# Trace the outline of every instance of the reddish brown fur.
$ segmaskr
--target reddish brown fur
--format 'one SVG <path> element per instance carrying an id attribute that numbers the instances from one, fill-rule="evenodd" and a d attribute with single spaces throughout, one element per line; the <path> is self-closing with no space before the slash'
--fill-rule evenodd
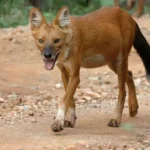
<path id="1" fill-rule="evenodd" d="M 113 118 L 109 122 L 108 126 L 118 127 L 120 123 L 125 99 L 125 83 L 126 81 L 128 86 L 129 92 L 129 108 L 130 116 L 135 116 L 137 113 L 138 105 L 136 97 L 135 88 L 133 80 L 131 74 L 128 70 L 128 56 L 132 46 L 134 38 L 136 25 L 132 17 L 118 7 L 111 8 L 107 7 L 88 14 L 83 16 L 77 17 L 73 16 L 69 16 L 70 24 L 63 27 L 59 27 L 59 19 L 60 15 L 64 10 L 68 14 L 68 7 L 63 7 L 58 13 L 56 17 L 53 22 L 49 26 L 42 15 L 42 21 L 38 25 L 38 27 L 33 27 L 32 22 L 32 14 L 35 12 L 41 14 L 39 10 L 35 8 L 31 9 L 30 14 L 30 21 L 31 29 L 37 45 L 42 53 L 46 44 L 46 43 L 53 44 L 53 40 L 59 37 L 61 41 L 58 46 L 54 44 L 53 51 L 61 51 L 57 60 L 57 65 L 61 72 L 62 78 L 64 85 L 66 91 L 62 101 L 59 104 L 59 112 L 57 115 L 53 125 L 52 130 L 56 132 L 62 130 L 63 126 L 74 126 L 76 115 L 73 116 L 73 121 L 69 120 L 65 121 L 65 117 L 60 116 L 60 110 L 65 112 L 66 115 L 72 116 L 73 114 L 69 114 L 68 109 L 75 110 L 75 104 L 73 100 L 73 96 L 78 85 L 80 81 L 80 67 L 90 68 L 99 67 L 104 65 L 108 65 L 118 76 L 119 92 L 118 101 L 115 113 Z M 43 44 L 38 43 L 39 37 L 45 40 Z"/>

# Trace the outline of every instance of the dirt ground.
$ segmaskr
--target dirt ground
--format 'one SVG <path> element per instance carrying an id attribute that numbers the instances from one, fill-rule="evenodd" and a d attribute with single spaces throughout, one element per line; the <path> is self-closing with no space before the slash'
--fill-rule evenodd
<path id="1" fill-rule="evenodd" d="M 125 149 L 134 150 L 150 150 L 150 102 L 149 98 L 150 94 L 150 85 L 145 77 L 145 71 L 142 63 L 139 57 L 133 49 L 129 59 L 129 68 L 133 71 L 135 84 L 137 89 L 137 95 L 139 103 L 139 111 L 137 116 L 133 118 L 129 117 L 127 97 L 123 114 L 121 127 L 117 128 L 111 128 L 107 126 L 107 123 L 113 115 L 117 99 L 117 92 L 118 92 L 116 75 L 106 67 L 91 69 L 81 69 L 81 82 L 79 87 L 76 92 L 77 117 L 78 117 L 75 128 L 66 128 L 61 132 L 56 134 L 51 131 L 51 127 L 57 108 L 58 101 L 63 97 L 64 92 L 59 71 L 56 67 L 51 71 L 46 71 L 39 52 L 36 48 L 28 26 L 24 27 L 21 27 L 5 29 L 0 29 L 0 150 L 64 150 L 62 149 L 71 150 L 101 150 L 114 149 L 121 150 Z M 150 19 L 148 14 L 137 20 L 143 33 L 150 43 Z"/>

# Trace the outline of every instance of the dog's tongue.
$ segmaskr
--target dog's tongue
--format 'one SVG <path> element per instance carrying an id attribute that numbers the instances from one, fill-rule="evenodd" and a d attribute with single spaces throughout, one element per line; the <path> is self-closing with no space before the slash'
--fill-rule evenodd
<path id="1" fill-rule="evenodd" d="M 56 61 L 52 60 L 46 60 L 45 63 L 45 67 L 48 71 L 49 70 L 53 69 L 54 63 Z"/>

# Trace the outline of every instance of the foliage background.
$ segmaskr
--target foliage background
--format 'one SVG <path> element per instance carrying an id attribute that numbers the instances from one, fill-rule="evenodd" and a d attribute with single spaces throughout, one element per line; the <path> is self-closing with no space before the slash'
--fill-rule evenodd
<path id="1" fill-rule="evenodd" d="M 87 6 L 86 1 L 87 0 L 40 0 L 40 5 L 45 17 L 50 21 L 53 19 L 56 14 L 57 11 L 64 5 L 70 6 L 69 7 L 71 15 L 72 14 L 78 15 L 82 15 L 92 11 L 98 9 L 103 6 L 112 6 L 113 4 L 113 0 L 90 0 L 90 2 Z M 20 25 L 24 25 L 28 24 L 28 14 L 31 7 L 33 7 L 29 1 L 31 0 L 0 0 L 0 27 L 14 27 Z M 124 0 L 119 0 L 122 2 L 122 6 L 126 5 L 125 4 Z"/>

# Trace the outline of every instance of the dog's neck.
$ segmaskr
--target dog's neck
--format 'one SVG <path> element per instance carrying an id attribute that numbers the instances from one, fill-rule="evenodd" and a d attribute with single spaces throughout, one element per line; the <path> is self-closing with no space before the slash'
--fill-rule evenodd
<path id="1" fill-rule="evenodd" d="M 66 40 L 66 44 L 65 44 L 63 49 L 60 54 L 57 60 L 57 64 L 60 63 L 64 62 L 64 61 L 68 59 L 66 58 L 68 58 L 72 48 L 71 49 L 72 45 L 72 43 L 73 39 L 72 41 L 73 37 L 73 33 L 71 29 L 69 29 L 67 33 Z"/>

